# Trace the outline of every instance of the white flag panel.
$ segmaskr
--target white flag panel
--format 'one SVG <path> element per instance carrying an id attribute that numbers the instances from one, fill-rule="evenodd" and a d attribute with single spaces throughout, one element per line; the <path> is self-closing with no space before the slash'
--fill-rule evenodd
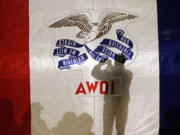
<path id="1" fill-rule="evenodd" d="M 32 135 L 64 135 L 68 134 L 107 135 L 111 134 L 126 135 L 157 135 L 159 126 L 159 65 L 158 42 L 156 0 L 150 0 L 82 0 L 31 0 L 29 4 L 30 24 L 30 75 L 31 87 Z M 125 59 L 125 64 L 122 63 Z"/>

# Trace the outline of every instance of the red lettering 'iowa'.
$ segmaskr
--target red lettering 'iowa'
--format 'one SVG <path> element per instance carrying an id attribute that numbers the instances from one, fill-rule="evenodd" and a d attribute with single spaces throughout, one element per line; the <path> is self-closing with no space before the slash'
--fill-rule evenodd
<path id="1" fill-rule="evenodd" d="M 89 94 L 90 94 L 92 90 L 94 94 L 95 93 L 98 83 L 98 81 L 95 81 L 95 84 L 92 83 L 92 81 L 90 85 L 88 80 L 87 82 L 86 80 L 86 84 L 88 88 L 89 92 Z"/>

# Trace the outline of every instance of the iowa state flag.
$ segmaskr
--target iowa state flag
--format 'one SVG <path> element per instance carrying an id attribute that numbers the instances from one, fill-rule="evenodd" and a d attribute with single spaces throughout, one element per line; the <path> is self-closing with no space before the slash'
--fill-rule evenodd
<path id="1" fill-rule="evenodd" d="M 0 24 L 0 40 L 1 44 L 0 57 L 0 123 L 0 133 L 6 135 L 100 135 L 157 135 L 159 131 L 159 56 L 158 41 L 157 18 L 157 4 L 155 0 L 125 0 L 61 0 L 29 0 L 9 1 L 1 0 L 0 5 L 0 15 L 1 19 Z"/>

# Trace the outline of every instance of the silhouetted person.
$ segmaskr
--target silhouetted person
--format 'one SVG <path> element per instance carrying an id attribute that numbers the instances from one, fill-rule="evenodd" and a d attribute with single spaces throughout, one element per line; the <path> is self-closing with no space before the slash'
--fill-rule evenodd
<path id="1" fill-rule="evenodd" d="M 43 107 L 39 104 L 41 103 L 32 103 L 31 108 L 31 115 L 32 113 L 31 118 L 31 134 L 34 135 L 50 135 L 50 133 L 49 129 L 48 129 L 46 124 L 44 120 L 42 120 L 40 116 L 41 116 L 41 110 L 43 110 Z"/>
<path id="2" fill-rule="evenodd" d="M 52 135 L 95 135 L 91 132 L 93 121 L 93 120 L 91 116 L 89 114 L 85 113 L 81 114 L 78 118 L 77 115 L 73 112 L 68 112 L 63 115 L 62 121 L 59 121 L 56 127 L 55 127 L 50 131 L 54 134 Z"/>
<path id="3" fill-rule="evenodd" d="M 175 107 L 168 107 L 165 113 L 165 115 L 166 125 L 161 128 L 160 131 L 160 135 L 180 135 L 180 125 L 179 112 L 177 108 Z"/>
<path id="4" fill-rule="evenodd" d="M 31 116 L 30 105 L 27 110 L 24 112 L 23 119 L 23 123 L 18 126 L 18 130 L 17 135 L 31 135 Z"/>
<path id="5" fill-rule="evenodd" d="M 133 76 L 131 71 L 125 69 L 124 64 L 126 60 L 124 56 L 125 55 L 118 55 L 118 61 L 115 61 L 114 66 L 112 65 L 111 60 L 108 60 L 104 63 L 100 63 L 93 68 L 92 74 L 96 79 L 104 81 L 114 81 L 114 93 L 115 94 L 111 95 L 108 94 L 104 96 L 104 102 L 105 100 L 103 115 L 103 124 L 104 122 L 103 129 L 103 135 L 112 135 L 112 130 L 114 121 L 116 121 L 116 125 L 117 135 L 124 135 L 128 112 L 128 104 L 130 99 L 129 96 L 129 88 L 131 83 L 132 77 Z M 102 66 L 106 66 L 106 67 L 103 71 Z"/>
<path id="6" fill-rule="evenodd" d="M 5 135 L 15 135 L 17 134 L 17 130 L 16 132 L 18 126 L 15 121 L 14 117 L 13 108 L 13 102 L 11 100 L 7 99 L 3 99 L 1 100 L 0 101 L 0 134 Z"/>
<path id="7" fill-rule="evenodd" d="M 56 127 L 55 127 L 51 130 L 54 135 L 76 135 L 77 133 L 77 129 L 76 131 L 77 127 L 77 117 L 75 113 L 71 112 L 68 112 L 64 114 L 63 117 L 62 121 L 59 121 Z"/>
<path id="8" fill-rule="evenodd" d="M 78 120 L 77 124 L 78 122 L 77 126 L 78 125 L 77 129 L 78 131 L 78 135 L 94 135 L 92 131 L 91 131 L 93 123 L 93 121 L 92 117 L 88 114 L 86 113 L 81 114 L 78 118 Z"/>

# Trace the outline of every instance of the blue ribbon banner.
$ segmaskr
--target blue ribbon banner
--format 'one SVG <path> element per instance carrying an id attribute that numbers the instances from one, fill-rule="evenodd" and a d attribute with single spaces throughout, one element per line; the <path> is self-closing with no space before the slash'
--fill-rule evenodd
<path id="1" fill-rule="evenodd" d="M 108 58 L 112 58 L 114 60 L 121 62 L 121 60 L 122 60 L 120 56 L 109 49 L 107 48 L 115 48 L 119 50 L 126 58 L 126 60 L 131 60 L 134 54 L 131 50 L 133 47 L 133 42 L 129 39 L 123 36 L 126 33 L 122 30 L 118 29 L 117 31 L 116 29 L 117 39 L 119 40 L 123 43 L 129 46 L 129 48 L 118 42 L 110 39 L 104 39 L 100 44 L 94 51 L 90 49 L 87 45 L 83 45 L 76 42 L 72 40 L 66 39 L 61 39 L 57 41 L 56 46 L 59 48 L 55 48 L 53 54 L 53 56 L 64 57 L 69 54 L 69 58 L 68 59 L 64 59 L 59 61 L 58 68 L 61 70 L 66 69 L 70 69 L 71 67 L 71 65 L 77 64 L 79 65 L 87 61 L 88 57 L 85 53 L 81 55 L 79 51 L 72 48 L 81 48 L 85 46 L 86 49 L 89 55 L 95 60 L 99 62 L 104 63 Z M 68 47 L 73 47 L 71 48 L 66 48 Z"/>

